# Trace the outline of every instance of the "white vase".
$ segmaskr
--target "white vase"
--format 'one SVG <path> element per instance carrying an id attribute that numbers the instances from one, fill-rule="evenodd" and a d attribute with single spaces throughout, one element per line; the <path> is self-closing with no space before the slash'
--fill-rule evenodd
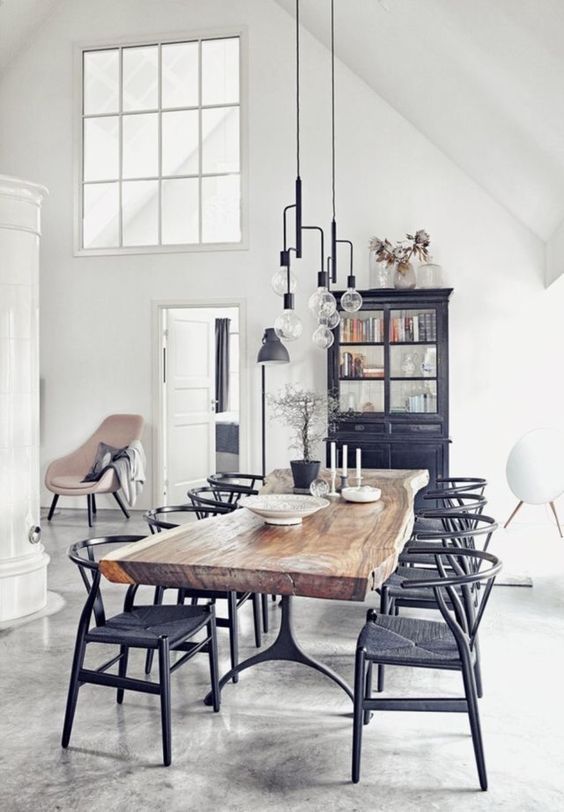
<path id="1" fill-rule="evenodd" d="M 410 262 L 397 263 L 399 264 L 395 267 L 394 274 L 394 287 L 397 289 L 412 289 L 416 287 L 416 278 L 413 266 Z"/>
<path id="2" fill-rule="evenodd" d="M 439 288 L 442 284 L 442 269 L 440 265 L 432 263 L 424 263 L 419 266 L 417 270 L 417 287 L 429 289 L 430 288 Z"/>

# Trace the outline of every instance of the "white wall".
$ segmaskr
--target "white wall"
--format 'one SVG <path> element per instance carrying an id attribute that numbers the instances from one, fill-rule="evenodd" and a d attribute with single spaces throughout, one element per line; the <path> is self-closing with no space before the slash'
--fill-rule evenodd
<path id="1" fill-rule="evenodd" d="M 27 177 L 46 185 L 52 193 L 45 206 L 42 269 L 41 364 L 43 380 L 42 464 L 77 445 L 107 412 L 140 411 L 152 427 L 152 300 L 247 299 L 248 366 L 252 408 L 251 424 L 256 430 L 255 468 L 259 463 L 259 376 L 254 363 L 263 328 L 273 322 L 281 303 L 270 291 L 270 277 L 278 262 L 282 206 L 292 200 L 294 170 L 292 21 L 272 0 L 210 0 L 206 2 L 167 0 L 67 0 L 6 73 L 0 85 L 0 171 Z M 544 246 L 343 65 L 337 65 L 338 136 L 338 217 L 342 235 L 355 240 L 360 285 L 367 285 L 366 244 L 372 234 L 397 239 L 407 230 L 424 227 L 432 234 L 434 258 L 443 264 L 455 289 L 451 312 L 452 436 L 452 472 L 486 475 L 492 482 L 493 510 L 503 513 L 512 505 L 504 480 L 505 457 L 514 440 L 530 426 L 561 423 L 561 379 L 564 285 L 543 286 Z M 73 43 L 149 34 L 242 26 L 248 27 L 249 96 L 250 248 L 246 251 L 82 258 L 72 257 L 72 89 Z M 328 54 L 322 45 L 303 33 L 303 171 L 306 223 L 329 223 Z M 290 349 L 293 365 L 267 371 L 273 389 L 289 378 L 323 388 L 325 381 L 324 356 L 310 346 L 309 324 L 304 338 Z M 306 237 L 306 259 L 301 261 L 298 306 L 307 321 L 305 304 L 317 269 L 317 244 Z M 288 460 L 286 430 L 270 427 L 269 465 L 284 465 Z M 151 503 L 151 488 L 147 488 L 141 507 Z M 151 431 L 144 438 L 151 452 Z"/>

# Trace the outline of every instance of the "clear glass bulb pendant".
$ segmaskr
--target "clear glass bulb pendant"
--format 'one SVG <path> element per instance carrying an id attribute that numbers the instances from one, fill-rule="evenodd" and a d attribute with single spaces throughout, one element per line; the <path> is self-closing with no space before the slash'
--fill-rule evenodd
<path id="1" fill-rule="evenodd" d="M 316 319 L 329 316 L 336 311 L 337 303 L 335 298 L 326 287 L 318 287 L 310 297 L 308 303 L 308 307 Z"/>
<path id="2" fill-rule="evenodd" d="M 312 338 L 314 345 L 322 350 L 327 350 L 334 344 L 334 336 L 331 330 L 324 324 L 320 324 L 314 332 Z"/>
<path id="3" fill-rule="evenodd" d="M 339 313 L 337 310 L 327 318 L 323 318 L 319 321 L 333 331 L 341 322 L 341 318 Z"/>
<path id="4" fill-rule="evenodd" d="M 281 268 L 276 271 L 272 277 L 271 284 L 273 290 L 277 295 L 282 296 L 288 292 L 288 274 L 286 268 Z M 297 286 L 297 280 L 293 272 L 290 272 L 290 293 L 295 293 Z"/>
<path id="5" fill-rule="evenodd" d="M 357 312 L 362 306 L 363 301 L 361 294 L 356 289 L 349 287 L 341 297 L 341 307 L 347 312 Z"/>
<path id="6" fill-rule="evenodd" d="M 286 309 L 275 319 L 274 327 L 276 334 L 279 338 L 285 341 L 290 341 L 298 339 L 301 335 L 303 331 L 303 324 L 293 309 Z"/>

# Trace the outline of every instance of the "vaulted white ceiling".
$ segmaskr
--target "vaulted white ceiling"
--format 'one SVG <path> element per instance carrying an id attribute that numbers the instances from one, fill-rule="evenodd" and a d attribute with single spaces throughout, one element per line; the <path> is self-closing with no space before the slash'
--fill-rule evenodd
<path id="1" fill-rule="evenodd" d="M 29 41 L 31 34 L 46 20 L 60 0 L 0 0 L 0 74 L 13 58 Z"/>
<path id="2" fill-rule="evenodd" d="M 544 241 L 551 239 L 564 218 L 564 0 L 335 0 L 337 56 L 510 212 Z M 324 44 L 329 45 L 329 0 L 300 0 L 301 18 L 305 27 Z M 287 12 L 294 14 L 295 0 L 276 0 Z"/>

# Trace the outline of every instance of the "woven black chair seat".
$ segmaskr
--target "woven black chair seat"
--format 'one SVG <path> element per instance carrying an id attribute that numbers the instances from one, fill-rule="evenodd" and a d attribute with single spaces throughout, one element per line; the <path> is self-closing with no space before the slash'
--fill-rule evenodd
<path id="1" fill-rule="evenodd" d="M 446 623 L 413 618 L 377 614 L 376 620 L 366 622 L 359 636 L 358 645 L 366 650 L 366 657 L 375 662 L 408 666 L 413 663 L 421 666 L 427 663 L 434 666 L 444 663 L 451 667 L 460 661 L 459 652 L 456 642 Z"/>
<path id="2" fill-rule="evenodd" d="M 106 620 L 105 625 L 92 628 L 87 635 L 86 641 L 152 648 L 157 648 L 159 637 L 167 635 L 171 648 L 203 627 L 210 619 L 209 613 L 204 607 L 177 605 L 138 606 L 129 612 L 124 612 Z"/>
<path id="3" fill-rule="evenodd" d="M 441 541 L 416 541 L 412 540 L 407 543 L 404 552 L 400 553 L 399 560 L 400 564 L 408 562 L 411 564 L 421 564 L 430 566 L 434 566 L 434 557 L 425 553 L 426 548 L 435 548 L 441 545 Z M 406 551 L 408 548 L 410 552 L 408 557 Z"/>
<path id="4" fill-rule="evenodd" d="M 444 532 L 444 524 L 442 519 L 429 517 L 416 517 L 415 519 L 413 531 L 414 533 L 429 532 Z"/>

